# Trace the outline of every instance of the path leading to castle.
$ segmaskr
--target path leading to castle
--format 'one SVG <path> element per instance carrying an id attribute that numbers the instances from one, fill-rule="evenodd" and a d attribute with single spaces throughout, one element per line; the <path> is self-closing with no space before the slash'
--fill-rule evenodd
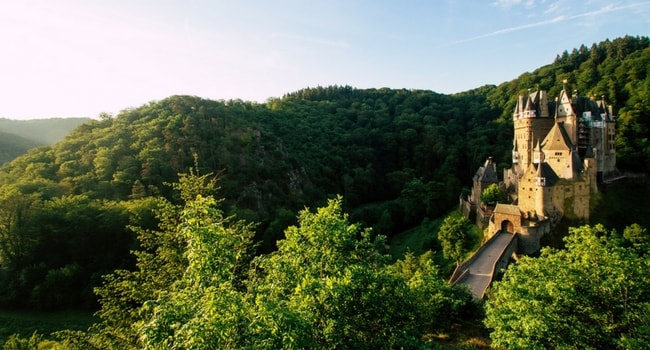
<path id="1" fill-rule="evenodd" d="M 477 298 L 482 299 L 493 278 L 494 268 L 497 262 L 513 240 L 513 234 L 505 232 L 499 232 L 496 237 L 488 242 L 475 258 L 473 262 L 469 267 L 469 272 L 460 280 L 456 283 L 467 285 L 471 291 Z"/>

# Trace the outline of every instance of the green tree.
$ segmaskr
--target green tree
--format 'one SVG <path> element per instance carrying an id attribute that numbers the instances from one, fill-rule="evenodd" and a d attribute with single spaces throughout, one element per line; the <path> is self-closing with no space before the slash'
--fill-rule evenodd
<path id="1" fill-rule="evenodd" d="M 286 238 L 278 242 L 278 251 L 256 259 L 257 276 L 252 282 L 258 321 L 253 326 L 256 333 L 255 348 L 388 348 L 420 342 L 416 325 L 411 321 L 416 310 L 407 286 L 402 279 L 386 273 L 385 267 L 389 257 L 382 254 L 384 244 L 382 237 L 372 238 L 369 230 L 348 222 L 348 216 L 341 211 L 342 199 L 339 197 L 313 213 L 305 209 L 299 216 L 299 226 L 289 227 L 285 232 Z"/>
<path id="2" fill-rule="evenodd" d="M 103 320 L 91 330 L 95 336 L 90 339 L 100 347 L 129 348 L 168 346 L 192 347 L 201 348 L 201 343 L 190 334 L 207 326 L 199 317 L 202 313 L 214 312 L 216 305 L 228 309 L 230 303 L 217 298 L 240 297 L 233 289 L 241 288 L 243 276 L 251 253 L 252 227 L 225 215 L 218 207 L 219 201 L 212 197 L 216 189 L 210 174 L 200 176 L 191 171 L 179 176 L 179 182 L 171 185 L 179 192 L 183 204 L 175 205 L 167 201 L 161 201 L 156 214 L 159 221 L 159 230 L 134 228 L 142 248 L 135 252 L 137 262 L 135 271 L 119 270 L 105 277 L 104 285 L 95 290 L 100 297 L 101 310 L 97 313 Z"/>
<path id="3" fill-rule="evenodd" d="M 185 240 L 184 256 L 188 264 L 182 276 L 165 290 L 159 291 L 158 299 L 146 301 L 142 308 L 147 317 L 135 324 L 144 349 L 168 348 L 195 349 L 221 349 L 238 348 L 249 338 L 244 325 L 250 323 L 247 310 L 248 306 L 245 296 L 237 287 L 242 285 L 240 272 L 250 257 L 253 232 L 250 225 L 224 217 L 222 212 L 216 208 L 217 202 L 214 198 L 197 195 L 194 199 L 187 202 L 180 216 L 180 222 L 175 232 Z"/>
<path id="4" fill-rule="evenodd" d="M 634 348 L 650 342 L 650 294 L 647 287 L 650 282 L 649 261 L 647 255 L 641 257 L 633 248 L 626 248 L 623 240 L 614 232 L 609 232 L 601 225 L 571 228 L 569 236 L 565 238 L 566 250 L 543 249 L 539 258 L 525 257 L 507 270 L 502 281 L 495 283 L 488 297 L 485 323 L 491 330 L 493 345 L 513 349 L 532 349 L 553 348 L 557 349 Z"/>
<path id="5" fill-rule="evenodd" d="M 164 348 L 193 349 L 216 348 L 294 349 L 299 348 L 360 349 L 420 348 L 427 345 L 424 336 L 446 329 L 463 319 L 476 317 L 479 313 L 468 290 L 451 286 L 439 276 L 430 252 L 417 259 L 410 255 L 390 266 L 383 237 L 373 237 L 370 230 L 349 222 L 340 197 L 313 212 L 306 209 L 299 214 L 298 225 L 285 229 L 285 239 L 278 241 L 278 251 L 254 259 L 248 270 L 252 249 L 252 226 L 225 216 L 218 208 L 219 201 L 207 194 L 212 186 L 206 176 L 181 176 L 175 188 L 180 190 L 184 204 L 175 206 L 164 201 L 159 213 L 159 231 L 138 230 L 143 249 L 136 252 L 138 268 L 134 271 L 120 270 L 106 277 L 104 286 L 98 289 L 102 308 L 98 313 L 102 321 L 85 334 L 74 332 L 60 333 L 62 343 L 74 348 Z"/>
<path id="6" fill-rule="evenodd" d="M 470 234 L 471 228 L 471 224 L 468 220 L 461 216 L 448 216 L 443 222 L 438 233 L 438 239 L 443 249 L 443 254 L 446 258 L 454 260 L 458 265 L 460 263 L 471 248 L 473 244 L 473 240 Z"/>
<path id="7" fill-rule="evenodd" d="M 498 186 L 498 184 L 492 184 L 488 186 L 488 187 L 484 189 L 480 197 L 481 202 L 488 204 L 493 205 L 497 203 L 504 203 L 508 200 L 507 193 Z"/>
<path id="8" fill-rule="evenodd" d="M 641 253 L 646 253 L 650 252 L 650 235 L 647 230 L 647 229 L 635 223 L 625 228 L 623 233 L 623 237 L 628 241 Z"/>
<path id="9" fill-rule="evenodd" d="M 434 254 L 431 250 L 419 256 L 409 253 L 403 258 L 387 268 L 390 273 L 403 279 L 409 288 L 409 297 L 415 304 L 414 322 L 420 327 L 421 334 L 437 334 L 447 331 L 461 322 L 479 322 L 483 315 L 482 308 L 475 300 L 472 294 L 467 288 L 451 285 L 440 276 L 438 267 L 434 262 Z"/>

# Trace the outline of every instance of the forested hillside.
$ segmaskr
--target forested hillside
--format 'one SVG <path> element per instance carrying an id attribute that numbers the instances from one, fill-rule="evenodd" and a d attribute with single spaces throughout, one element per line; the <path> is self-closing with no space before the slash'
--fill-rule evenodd
<path id="1" fill-rule="evenodd" d="M 48 145 L 53 144 L 63 139 L 71 130 L 80 125 L 91 120 L 90 118 L 52 118 L 42 119 L 16 120 L 0 118 L 0 131 L 6 132 L 20 136 L 24 138 L 32 140 L 42 145 Z"/>
<path id="2" fill-rule="evenodd" d="M 101 289 L 105 333 L 123 332 L 136 339 L 154 348 L 175 326 L 151 315 L 200 322 L 180 333 L 190 341 L 194 330 L 209 326 L 196 319 L 198 304 L 225 307 L 226 300 L 250 309 L 251 314 L 230 314 L 234 323 L 224 328 L 234 332 L 237 322 L 253 322 L 246 317 L 260 317 L 250 341 L 297 336 L 319 322 L 330 322 L 332 334 L 319 334 L 295 346 L 315 346 L 343 335 L 362 343 L 373 329 L 353 333 L 339 328 L 343 319 L 363 329 L 363 317 L 348 318 L 354 311 L 352 294 L 385 301 L 387 296 L 356 290 L 354 284 L 370 281 L 418 302 L 430 297 L 448 298 L 427 316 L 413 311 L 413 319 L 444 317 L 449 307 L 456 316 L 473 307 L 458 290 L 421 290 L 412 279 L 407 290 L 403 284 L 424 269 L 426 277 L 439 288 L 444 279 L 428 260 L 393 263 L 398 257 L 380 257 L 381 235 L 388 237 L 444 215 L 456 205 L 462 188 L 468 186 L 477 167 L 492 155 L 501 168 L 509 166 L 512 143 L 511 114 L 518 95 L 539 87 L 555 97 L 564 84 L 584 95 L 603 96 L 616 110 L 618 160 L 622 171 L 650 173 L 649 123 L 650 119 L 650 41 L 646 38 L 625 37 L 559 54 L 555 62 L 497 86 L 486 86 L 450 96 L 425 90 L 361 89 L 345 86 L 307 88 L 261 104 L 237 100 L 216 101 L 190 96 L 174 96 L 83 124 L 58 144 L 34 149 L 0 168 L 0 307 L 55 308 L 77 306 L 98 307 L 93 288 L 101 285 L 101 277 L 117 268 L 124 269 L 106 281 L 116 289 Z M 345 249 L 353 254 L 370 254 L 375 260 L 339 256 L 332 250 L 332 264 L 307 249 L 296 263 L 288 246 L 311 240 L 317 246 L 322 238 L 316 234 L 321 214 L 336 222 L 333 226 L 326 220 L 321 223 L 334 232 L 352 222 L 373 230 L 367 235 L 364 230 L 341 231 L 363 240 L 356 243 L 340 236 L 331 249 Z M 239 255 L 222 252 L 230 269 L 209 270 L 222 258 L 206 251 L 199 222 L 248 234 L 241 242 L 225 239 Z M 439 322 L 420 329 L 394 313 L 388 322 L 369 326 L 385 329 L 395 344 L 408 344 L 417 332 L 432 332 L 450 326 Z M 301 318 L 313 306 L 308 300 L 326 300 L 349 303 L 344 315 L 320 302 L 308 321 Z M 220 204 L 192 196 L 202 192 L 186 186 L 208 186 L 217 185 Z M 268 321 L 283 312 L 282 327 L 296 327 L 296 334 L 273 333 Z M 199 235 L 197 246 L 186 247 L 180 232 Z M 288 274 L 304 273 L 312 278 L 297 286 Z M 255 259 L 258 264 L 251 281 L 243 266 Z M 208 300 L 210 287 L 219 289 L 226 299 Z M 334 278 L 326 286 L 314 281 L 323 272 Z M 231 226 L 230 214 L 254 226 Z M 410 327 L 408 335 L 398 333 L 386 323 Z M 182 300 L 192 304 L 192 311 L 179 316 Z M 440 249 L 433 231 L 430 245 L 415 250 Z M 176 285 L 169 295 L 158 290 L 171 283 Z M 219 274 L 218 281 L 205 280 L 207 272 Z M 300 210 L 322 206 L 317 215 Z M 138 285 L 146 286 L 141 295 L 130 289 Z M 149 280 L 141 274 L 159 275 L 161 280 Z M 246 287 L 259 302 L 251 304 Z M 201 185 L 184 182 L 200 177 Z M 321 261 L 324 271 L 309 265 Z M 299 224 L 302 233 L 286 227 Z M 283 284 L 270 288 L 273 278 Z M 141 310 L 146 300 L 157 301 Z M 218 217 L 204 217 L 207 212 L 218 213 Z M 193 295 L 192 282 L 201 285 Z M 128 323 L 139 327 L 121 330 Z M 116 310 L 133 314 L 118 316 Z"/>
<path id="3" fill-rule="evenodd" d="M 17 135 L 5 132 L 0 131 L 0 164 L 3 164 L 15 158 L 20 155 L 25 154 L 29 149 L 42 145 L 35 141 L 28 139 L 22 137 Z"/>
<path id="4" fill-rule="evenodd" d="M 44 119 L 22 120 L 13 120 L 4 118 L 0 118 L 0 165 L 5 163 L 25 153 L 30 149 L 39 146 L 46 145 L 50 145 L 62 140 L 69 132 L 79 125 L 91 120 L 88 118 L 56 118 Z"/>

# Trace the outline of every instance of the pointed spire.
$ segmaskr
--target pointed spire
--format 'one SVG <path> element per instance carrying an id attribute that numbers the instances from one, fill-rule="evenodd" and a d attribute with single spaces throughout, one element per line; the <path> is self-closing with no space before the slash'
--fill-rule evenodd
<path id="1" fill-rule="evenodd" d="M 572 98 L 567 91 L 565 86 L 560 93 L 559 100 L 556 104 L 556 117 L 564 117 L 568 115 L 575 115 L 572 104 Z"/>
<path id="2" fill-rule="evenodd" d="M 539 138 L 538 138 L 535 146 L 533 150 L 533 163 L 537 164 L 542 162 L 544 158 L 544 155 L 541 149 L 540 141 Z"/>
<path id="3" fill-rule="evenodd" d="M 524 106 L 523 96 L 521 95 L 519 95 L 517 101 L 513 114 L 513 119 L 517 119 L 521 117 L 521 114 L 523 110 Z"/>
<path id="4" fill-rule="evenodd" d="M 525 110 L 523 111 L 524 117 L 530 118 L 534 118 L 536 117 L 536 113 L 537 107 L 531 96 L 533 95 L 529 93 L 527 97 L 525 106 L 524 108 Z"/>
<path id="5" fill-rule="evenodd" d="M 536 182 L 535 208 L 537 218 L 544 218 L 546 215 L 544 189 L 546 185 L 546 178 L 544 177 L 543 170 L 544 164 L 542 160 L 537 166 L 537 172 L 535 180 Z"/>

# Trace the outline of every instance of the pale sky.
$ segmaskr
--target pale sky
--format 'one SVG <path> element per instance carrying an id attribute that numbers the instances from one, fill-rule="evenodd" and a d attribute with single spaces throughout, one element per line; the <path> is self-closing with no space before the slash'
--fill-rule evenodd
<path id="1" fill-rule="evenodd" d="M 541 0 L 404 0 L 400 1 L 366 0 L 226 0 L 0 0 L 0 117 L 15 119 L 61 117 L 96 117 L 102 112 L 113 114 L 176 94 L 192 95 L 215 100 L 239 99 L 259 102 L 307 87 L 335 85 L 348 85 L 359 88 L 407 88 L 432 90 L 441 93 L 461 92 L 487 84 L 499 84 L 552 62 L 562 51 L 627 35 L 650 36 L 650 0 L 601 1 Z"/>

